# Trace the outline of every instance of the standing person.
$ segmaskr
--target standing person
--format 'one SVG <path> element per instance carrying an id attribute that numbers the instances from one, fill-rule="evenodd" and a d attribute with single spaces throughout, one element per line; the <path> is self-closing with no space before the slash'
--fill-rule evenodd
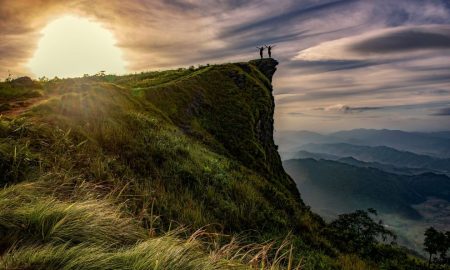
<path id="1" fill-rule="evenodd" d="M 265 46 L 268 50 L 268 51 L 269 58 L 273 58 L 271 56 L 271 49 L 275 47 L 277 45 L 268 45 L 270 46 L 265 45 Z"/>
<path id="2" fill-rule="evenodd" d="M 264 46 L 260 46 L 262 47 L 255 47 L 259 49 L 259 51 L 261 59 L 263 59 L 263 56 Z"/>

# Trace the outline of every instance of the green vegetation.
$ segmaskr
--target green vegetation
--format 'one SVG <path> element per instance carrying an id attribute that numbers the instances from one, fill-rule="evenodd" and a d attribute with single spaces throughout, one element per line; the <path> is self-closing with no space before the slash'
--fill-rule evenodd
<path id="1" fill-rule="evenodd" d="M 0 250 L 3 254 L 0 263 L 1 269 L 246 269 L 251 265 L 265 265 L 270 269 L 278 269 L 281 264 L 292 262 L 290 246 L 283 244 L 275 249 L 274 244 L 243 246 L 232 240 L 226 245 L 219 245 L 218 238 L 199 230 L 188 237 L 182 237 L 188 232 L 179 229 L 156 236 L 149 235 L 149 231 L 140 226 L 136 219 L 126 215 L 118 205 L 108 203 L 109 199 L 104 198 L 100 199 L 88 192 L 96 188 L 86 183 L 74 189 L 60 186 L 57 194 L 49 194 L 52 183 L 33 182 L 15 185 L 0 192 Z M 280 253 L 269 262 L 265 252 L 273 250 Z M 204 240 L 206 236 L 217 241 L 208 242 L 210 254 L 206 253 Z M 65 197 L 64 201 L 54 196 Z M 69 194 L 75 191 L 80 194 Z"/>
<path id="2" fill-rule="evenodd" d="M 367 211 L 361 210 L 346 214 L 342 214 L 335 220 L 330 223 L 325 230 L 328 237 L 340 251 L 345 253 L 356 254 L 367 261 L 375 263 L 382 269 L 422 269 L 425 263 L 410 255 L 408 251 L 399 246 L 395 243 L 396 235 L 384 227 L 382 220 L 373 220 L 377 215 L 376 210 L 369 208 Z"/>
<path id="3" fill-rule="evenodd" d="M 372 209 L 368 209 L 368 211 L 358 210 L 352 213 L 339 215 L 339 218 L 330 223 L 327 229 L 331 239 L 335 241 L 337 247 L 342 250 L 348 253 L 359 253 L 365 256 L 369 257 L 373 256 L 374 249 L 378 243 L 378 239 L 382 238 L 384 242 L 389 238 L 395 239 L 393 233 L 386 229 L 383 225 L 381 219 L 379 222 L 375 222 L 370 215 L 371 214 L 376 216 L 377 214 L 376 210 Z"/>
<path id="4" fill-rule="evenodd" d="M 372 207 L 377 209 L 380 213 L 391 213 L 414 220 L 419 220 L 422 216 L 412 205 L 423 203 L 430 197 L 437 198 L 448 201 L 450 200 L 450 178 L 445 175 L 430 173 L 425 173 L 417 175 L 404 175 L 389 173 L 377 168 L 353 166 L 340 161 L 324 160 L 309 159 L 294 159 L 285 161 L 284 164 L 287 171 L 294 179 L 299 179 L 298 183 L 299 187 L 311 192 L 303 195 L 312 205 L 322 209 L 331 204 L 339 212 L 348 212 L 364 207 L 368 208 Z"/>
<path id="5" fill-rule="evenodd" d="M 121 76 L 100 74 L 81 78 L 44 80 L 30 83 L 27 79 L 21 79 L 24 90 L 40 89 L 40 100 L 27 99 L 21 94 L 4 100 L 5 104 L 20 108 L 5 110 L 0 119 L 0 184 L 4 187 L 0 194 L 0 267 L 7 269 L 378 269 L 376 263 L 351 252 L 342 251 L 326 233 L 327 224 L 304 205 L 292 179 L 285 173 L 272 138 L 274 105 L 270 78 L 277 64 L 272 59 L 251 62 Z M 14 81 L 1 82 L 0 91 L 8 92 Z M 29 103 L 15 104 L 23 98 Z"/>
<path id="6" fill-rule="evenodd" d="M 445 232 L 441 232 L 430 226 L 425 232 L 424 246 L 425 251 L 429 253 L 428 267 L 430 267 L 432 260 L 433 255 L 439 254 L 439 258 L 434 260 L 435 264 L 446 265 L 450 265 L 450 261 L 447 257 L 447 252 L 450 248 L 450 231 Z"/>
<path id="7" fill-rule="evenodd" d="M 29 98 L 39 97 L 42 95 L 40 91 L 42 87 L 37 83 L 26 77 L 23 77 L 18 79 L 12 80 L 8 80 L 0 84 L 0 101 L 3 104 L 0 106 L 0 110 L 6 105 L 5 101 L 18 101 Z"/>

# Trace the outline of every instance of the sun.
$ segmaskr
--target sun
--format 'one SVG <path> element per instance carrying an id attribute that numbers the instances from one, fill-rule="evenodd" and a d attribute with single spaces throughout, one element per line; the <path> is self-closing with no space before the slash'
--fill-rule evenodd
<path id="1" fill-rule="evenodd" d="M 86 74 L 94 74 L 100 71 L 106 71 L 106 73 L 114 73 L 118 74 L 126 72 L 125 66 L 120 49 L 115 46 L 116 42 L 112 33 L 97 23 L 84 18 L 72 16 L 64 16 L 48 24 L 42 32 L 43 36 L 39 42 L 37 50 L 28 65 L 31 71 L 38 77 L 45 76 L 51 78 L 55 76 L 62 77 L 77 77 Z"/>

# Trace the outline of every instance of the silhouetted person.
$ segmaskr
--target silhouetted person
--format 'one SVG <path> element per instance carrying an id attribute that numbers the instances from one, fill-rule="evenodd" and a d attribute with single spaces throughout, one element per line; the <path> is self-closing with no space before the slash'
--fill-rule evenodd
<path id="1" fill-rule="evenodd" d="M 268 45 L 270 46 L 265 45 L 265 46 L 268 50 L 269 59 L 270 57 L 271 59 L 271 49 L 275 47 L 277 45 Z"/>
<path id="2" fill-rule="evenodd" d="M 260 46 L 262 47 L 255 47 L 259 49 L 259 51 L 261 59 L 263 58 L 263 56 L 264 46 Z"/>

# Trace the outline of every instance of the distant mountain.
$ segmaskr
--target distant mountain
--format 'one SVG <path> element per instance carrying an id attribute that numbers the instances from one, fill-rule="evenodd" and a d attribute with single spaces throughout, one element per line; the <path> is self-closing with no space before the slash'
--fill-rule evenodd
<path id="1" fill-rule="evenodd" d="M 320 153 L 315 153 L 302 150 L 293 155 L 293 159 L 303 159 L 310 158 L 318 160 L 329 160 L 336 161 L 347 164 L 359 167 L 370 168 L 376 168 L 388 172 L 398 174 L 412 175 L 416 175 L 425 173 L 430 172 L 439 173 L 439 171 L 433 171 L 429 169 L 424 168 L 420 168 L 398 167 L 393 165 L 376 162 L 366 162 L 358 160 L 350 156 L 346 157 L 342 157 L 335 155 Z"/>
<path id="2" fill-rule="evenodd" d="M 450 131 L 434 132 L 427 133 L 423 132 L 409 132 L 397 130 L 389 130 L 385 129 L 381 130 L 369 129 L 353 129 L 355 130 L 341 131 L 329 134 L 323 134 L 307 131 L 283 131 L 275 133 L 275 138 L 282 152 L 290 152 L 302 145 L 312 143 L 347 143 L 356 145 L 377 146 L 385 146 L 400 150 L 412 152 L 419 154 L 428 155 L 440 158 L 450 158 Z"/>
<path id="3" fill-rule="evenodd" d="M 398 167 L 393 165 L 380 163 L 378 162 L 366 162 L 358 160 L 352 157 L 343 157 L 345 158 L 340 158 L 335 161 L 359 167 L 368 168 L 376 168 L 386 172 L 398 174 L 411 175 L 417 175 L 426 173 L 431 172 L 438 174 L 440 174 L 440 172 L 438 171 L 432 170 L 425 168 L 416 168 L 402 167 Z"/>
<path id="4" fill-rule="evenodd" d="M 329 136 L 314 132 L 301 130 L 302 131 L 283 131 L 274 133 L 274 138 L 278 145 L 281 152 L 289 152 L 301 145 L 309 143 L 321 143 L 340 142 L 340 138 L 333 138 Z"/>
<path id="5" fill-rule="evenodd" d="M 427 133 L 431 136 L 440 138 L 449 139 L 450 139 L 450 131 L 443 131 L 439 132 L 435 132 Z"/>
<path id="6" fill-rule="evenodd" d="M 317 153 L 300 150 L 294 154 L 294 159 L 303 159 L 310 158 L 318 160 L 324 159 L 325 160 L 338 160 L 342 158 L 341 156 L 324 153 Z"/>
<path id="7" fill-rule="evenodd" d="M 386 146 L 402 150 L 441 157 L 450 157 L 450 141 L 449 132 L 424 133 L 418 132 L 409 132 L 397 130 L 389 130 L 385 129 L 381 130 L 369 129 L 354 129 L 356 130 L 340 131 L 328 135 L 335 139 L 340 139 L 344 142 L 372 146 Z"/>
<path id="8" fill-rule="evenodd" d="M 276 143 L 280 145 L 279 150 L 285 169 L 295 180 L 304 200 L 313 210 L 328 220 L 335 219 L 338 214 L 371 207 L 376 208 L 386 225 L 398 235 L 398 242 L 423 253 L 423 232 L 430 226 L 443 230 L 450 230 L 450 179 L 442 173 L 450 174 L 450 131 L 434 132 L 429 133 L 388 130 L 357 129 L 326 134 L 304 131 L 275 132 Z"/>
<path id="9" fill-rule="evenodd" d="M 320 208 L 326 212 L 330 210 L 337 213 L 372 207 L 384 213 L 397 214 L 412 219 L 420 219 L 421 215 L 414 209 L 413 205 L 425 202 L 428 197 L 435 197 L 450 202 L 450 178 L 444 175 L 429 173 L 414 176 L 400 175 L 385 172 L 375 168 L 366 168 L 354 166 L 340 162 L 327 160 L 301 159 L 287 160 L 283 163 L 286 170 L 293 178 L 302 192 L 302 196 L 307 203 L 320 212 Z"/>
<path id="10" fill-rule="evenodd" d="M 367 162 L 372 162 L 392 165 L 396 167 L 419 168 L 450 174 L 450 159 L 441 159 L 437 158 L 405 151 L 401 151 L 385 146 L 377 146 L 375 147 L 356 145 L 346 143 L 314 144 L 310 143 L 300 147 L 301 150 L 316 153 L 324 154 L 341 157 L 352 157 L 360 161 Z M 335 160 L 335 157 L 330 159 Z"/>

